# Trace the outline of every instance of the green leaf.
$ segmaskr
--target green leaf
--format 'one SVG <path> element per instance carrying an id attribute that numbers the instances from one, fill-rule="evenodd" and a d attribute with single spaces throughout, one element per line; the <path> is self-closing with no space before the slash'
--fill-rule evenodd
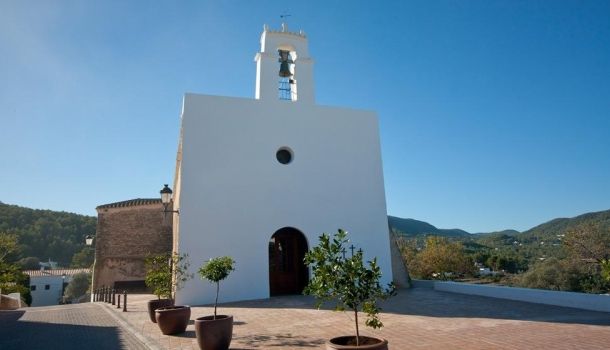
<path id="1" fill-rule="evenodd" d="M 382 275 L 381 270 L 375 258 L 365 264 L 363 260 L 363 253 L 360 249 L 352 255 L 347 246 L 349 242 L 346 231 L 339 229 L 333 237 L 324 232 L 319 238 L 319 244 L 306 253 L 304 260 L 306 264 L 312 267 L 312 276 L 307 287 L 305 288 L 304 293 L 316 297 L 315 307 L 319 308 L 324 302 L 335 301 L 335 310 L 342 311 L 349 309 L 357 313 L 360 306 L 367 315 L 366 325 L 373 328 L 380 328 L 384 326 L 377 316 L 381 310 L 377 305 L 377 300 L 383 300 L 395 294 L 395 288 L 393 284 L 389 284 L 387 288 L 382 287 L 379 281 Z"/>

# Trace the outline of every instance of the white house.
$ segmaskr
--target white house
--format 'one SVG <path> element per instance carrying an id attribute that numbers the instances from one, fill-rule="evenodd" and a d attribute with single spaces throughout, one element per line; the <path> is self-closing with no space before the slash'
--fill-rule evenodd
<path id="1" fill-rule="evenodd" d="M 254 99 L 215 96 L 187 93 L 183 101 L 181 134 L 178 151 L 174 187 L 174 221 L 174 252 L 188 253 L 193 272 L 205 261 L 213 257 L 229 255 L 236 260 L 236 270 L 222 283 L 221 302 L 265 298 L 276 295 L 301 293 L 311 273 L 302 260 L 306 251 L 317 243 L 321 232 L 334 233 L 340 228 L 347 230 L 355 249 L 363 248 L 367 260 L 376 256 L 383 273 L 383 283 L 392 281 L 390 247 L 377 116 L 374 112 L 316 105 L 314 98 L 313 61 L 309 54 L 307 36 L 302 32 L 289 32 L 283 24 L 277 32 L 265 26 L 260 39 L 261 49 L 256 55 L 256 83 Z M 216 289 L 210 284 L 195 277 L 176 293 L 176 303 L 193 305 L 213 302 Z"/>
<path id="2" fill-rule="evenodd" d="M 32 302 L 30 306 L 42 306 L 57 305 L 59 304 L 66 286 L 72 280 L 73 276 L 79 273 L 90 273 L 90 269 L 86 268 L 81 268 L 77 269 L 57 269 L 47 270 L 43 269 L 37 270 L 28 270 L 23 272 L 30 276 L 30 291 L 32 298 Z"/>

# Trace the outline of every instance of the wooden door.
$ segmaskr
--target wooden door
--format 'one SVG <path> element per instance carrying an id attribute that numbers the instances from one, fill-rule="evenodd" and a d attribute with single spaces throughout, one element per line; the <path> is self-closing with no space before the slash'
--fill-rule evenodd
<path id="1" fill-rule="evenodd" d="M 270 290 L 270 296 L 292 294 L 301 294 L 308 281 L 308 270 L 303 261 L 304 256 L 307 250 L 307 244 L 305 238 L 301 232 L 293 228 L 283 228 L 275 233 L 272 237 L 269 243 L 269 268 Z"/>

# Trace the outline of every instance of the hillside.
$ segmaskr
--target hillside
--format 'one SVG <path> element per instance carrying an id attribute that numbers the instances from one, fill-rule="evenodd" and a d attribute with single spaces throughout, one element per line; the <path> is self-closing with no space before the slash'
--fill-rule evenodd
<path id="1" fill-rule="evenodd" d="M 501 241 L 511 245 L 514 241 L 529 242 L 544 241 L 557 242 L 559 237 L 572 229 L 585 224 L 598 224 L 604 227 L 610 227 L 610 210 L 587 213 L 571 218 L 557 218 L 534 227 L 526 231 L 522 232 L 510 229 L 501 231 L 476 233 L 472 234 L 466 231 L 459 229 L 440 229 L 429 223 L 417 220 L 388 216 L 388 221 L 390 228 L 408 236 L 435 235 L 451 237 L 456 237 L 471 238 L 476 240 L 495 241 Z"/>
<path id="2" fill-rule="evenodd" d="M 453 237 L 466 237 L 470 235 L 468 232 L 460 229 L 440 229 L 426 222 L 413 219 L 400 218 L 392 216 L 388 216 L 388 221 L 390 228 L 407 236 L 434 235 Z"/>
<path id="3" fill-rule="evenodd" d="M 529 246 L 546 246 L 544 250 L 547 251 L 553 246 L 561 246 L 562 240 L 565 234 L 571 230 L 581 226 L 591 224 L 595 225 L 599 224 L 603 227 L 610 227 L 610 210 L 594 212 L 584 214 L 571 218 L 557 218 L 536 226 L 526 231 L 520 233 L 516 231 L 504 231 L 477 235 L 477 237 L 472 237 L 480 243 L 492 247 L 509 246 L 516 243 Z"/>
<path id="4" fill-rule="evenodd" d="M 510 236 L 514 236 L 521 233 L 521 232 L 512 229 L 508 229 L 506 230 L 490 232 L 475 233 L 474 235 L 480 236 L 499 235 Z"/>
<path id="5" fill-rule="evenodd" d="M 69 265 L 74 254 L 80 251 L 85 247 L 84 240 L 86 235 L 95 233 L 96 227 L 96 217 L 86 216 L 77 214 L 47 210 L 39 210 L 0 203 L 0 232 L 15 233 L 19 239 L 21 257 L 36 257 L 43 261 L 50 259 L 64 266 Z"/>
<path id="6" fill-rule="evenodd" d="M 554 219 L 530 229 L 514 237 L 526 241 L 533 241 L 556 240 L 559 235 L 564 235 L 567 231 L 586 224 L 600 225 L 603 227 L 610 227 L 610 210 L 587 213 L 571 218 L 560 218 Z"/>
<path id="7" fill-rule="evenodd" d="M 563 259 L 566 255 L 563 239 L 566 233 L 573 229 L 587 225 L 599 225 L 603 228 L 610 227 L 610 210 L 588 213 L 571 218 L 560 218 L 554 219 L 523 232 L 508 230 L 487 233 L 471 234 L 460 229 L 443 230 L 423 221 L 393 217 L 388 217 L 390 228 L 403 234 L 409 239 L 414 239 L 422 246 L 425 235 L 438 235 L 461 241 L 469 253 L 481 256 L 492 256 L 496 255 L 515 262 L 515 266 L 519 266 L 524 269 L 529 265 L 543 258 L 553 258 Z"/>

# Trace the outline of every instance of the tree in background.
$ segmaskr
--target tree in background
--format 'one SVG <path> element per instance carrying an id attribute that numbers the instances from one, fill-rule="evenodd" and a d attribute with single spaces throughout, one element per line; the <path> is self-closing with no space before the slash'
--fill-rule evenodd
<path id="1" fill-rule="evenodd" d="M 90 284 L 90 278 L 91 278 L 90 274 L 82 272 L 84 273 L 79 273 L 74 275 L 72 279 L 66 288 L 64 295 L 65 299 L 71 300 L 76 299 L 84 295 L 88 292 Z"/>
<path id="2" fill-rule="evenodd" d="M 489 254 L 487 259 L 483 263 L 490 268 L 495 271 L 503 271 L 511 273 L 517 273 L 520 271 L 527 269 L 527 264 L 524 259 L 518 256 L 513 253 L 502 250 Z"/>
<path id="3" fill-rule="evenodd" d="M 562 260 L 554 258 L 550 258 L 535 264 L 521 276 L 518 282 L 519 286 L 527 288 L 545 289 L 559 291 L 564 291 L 577 290 L 579 283 L 579 272 L 575 265 L 566 263 Z"/>
<path id="4" fill-rule="evenodd" d="M 581 225 L 567 232 L 563 241 L 569 255 L 569 259 L 574 261 L 585 269 L 583 278 L 584 282 L 584 291 L 593 292 L 606 291 L 610 289 L 610 225 L 599 222 L 594 222 Z"/>
<path id="5" fill-rule="evenodd" d="M 0 263 L 4 262 L 14 254 L 18 252 L 19 249 L 17 236 L 15 234 L 11 234 L 4 232 L 0 232 Z"/>
<path id="6" fill-rule="evenodd" d="M 403 247 L 403 253 L 405 256 L 409 271 L 414 277 L 428 279 L 450 279 L 466 275 L 469 276 L 474 274 L 475 268 L 473 260 L 466 254 L 463 245 L 459 242 L 452 242 L 445 238 L 436 236 L 429 236 L 426 241 L 425 248 L 420 251 L 412 247 Z"/>
<path id="7" fill-rule="evenodd" d="M 75 268 L 87 268 L 92 266 L 94 261 L 94 257 L 95 249 L 92 247 L 86 246 L 72 257 L 72 261 L 70 265 Z"/>
<path id="8" fill-rule="evenodd" d="M 4 295 L 17 292 L 20 293 L 25 302 L 29 305 L 31 304 L 31 296 L 29 286 L 29 276 L 22 272 L 20 266 L 14 263 L 12 258 L 18 251 L 18 242 L 17 235 L 0 232 L 0 289 Z"/>
<path id="9" fill-rule="evenodd" d="M 84 239 L 85 235 L 95 231 L 97 221 L 96 217 L 86 216 L 76 214 L 46 210 L 38 210 L 0 203 L 0 232 L 10 232 L 18 237 L 20 250 L 24 257 L 37 257 L 43 261 L 50 259 L 57 262 L 62 266 L 66 266 L 71 262 L 73 255 L 81 250 L 85 245 Z"/>
<path id="10" fill-rule="evenodd" d="M 596 263 L 602 263 L 602 261 L 610 259 L 610 226 L 603 226 L 598 223 L 590 223 L 580 226 L 567 232 L 567 233 L 563 242 L 571 256 L 582 260 L 592 260 Z"/>
<path id="11" fill-rule="evenodd" d="M 609 282 L 604 279 L 600 273 L 598 265 L 590 264 L 582 264 L 581 260 L 567 258 L 567 259 L 548 258 L 534 265 L 517 280 L 517 285 L 527 288 L 545 289 L 559 291 L 568 291 L 592 293 L 598 294 L 603 293 L 608 290 Z"/>
<path id="12" fill-rule="evenodd" d="M 27 258 L 23 258 L 18 261 L 17 260 L 17 265 L 19 265 L 22 270 L 35 270 L 40 268 L 40 260 L 36 257 L 25 257 Z"/>
<path id="13" fill-rule="evenodd" d="M 606 259 L 604 259 L 600 264 L 602 271 L 601 270 L 602 276 L 603 278 L 610 282 L 610 260 Z"/>

